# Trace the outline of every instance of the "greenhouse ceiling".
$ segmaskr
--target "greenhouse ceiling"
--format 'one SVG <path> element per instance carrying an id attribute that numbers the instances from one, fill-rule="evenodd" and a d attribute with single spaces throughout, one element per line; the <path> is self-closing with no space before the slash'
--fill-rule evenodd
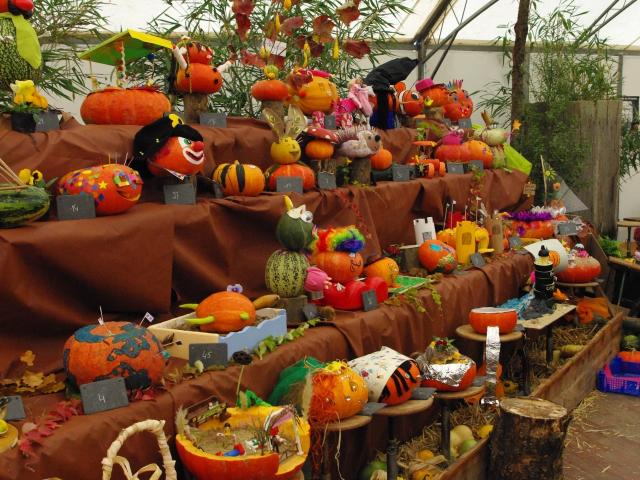
<path id="1" fill-rule="evenodd" d="M 433 26 L 432 40 L 442 39 L 454 31 L 459 24 L 472 17 L 474 13 L 482 12 L 458 33 L 456 40 L 485 42 L 496 39 L 504 30 L 504 26 L 515 22 L 518 6 L 518 0 L 405 0 L 404 3 L 412 12 L 399 21 L 397 40 L 410 43 L 427 26 Z M 612 10 L 598 23 L 609 21 L 600 32 L 601 36 L 607 39 L 609 44 L 621 47 L 632 46 L 640 46 L 640 31 L 637 20 L 640 14 L 640 0 L 576 0 L 572 2 L 585 12 L 580 22 L 587 26 L 599 17 L 606 7 L 613 5 Z M 149 21 L 168 7 L 168 2 L 161 0 L 146 0 L 142 2 L 132 2 L 128 0 L 109 0 L 104 7 L 104 14 L 108 22 L 108 30 L 115 31 L 126 28 L 145 29 Z M 560 0 L 537 0 L 537 9 L 543 15 L 551 11 L 559 4 Z M 617 15 L 619 9 L 625 9 Z M 444 12 L 444 18 L 440 15 Z"/>

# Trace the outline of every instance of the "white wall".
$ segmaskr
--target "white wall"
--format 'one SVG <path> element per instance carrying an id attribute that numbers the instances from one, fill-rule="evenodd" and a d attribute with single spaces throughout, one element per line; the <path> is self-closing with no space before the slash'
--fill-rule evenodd
<path id="1" fill-rule="evenodd" d="M 630 217 L 640 217 L 640 172 L 637 172 L 630 177 L 626 179 L 622 182 L 620 191 L 619 218 Z M 632 96 L 640 96 L 640 57 L 634 57 L 626 56 L 623 61 L 623 95 Z M 618 234 L 622 235 L 623 231 Z"/>

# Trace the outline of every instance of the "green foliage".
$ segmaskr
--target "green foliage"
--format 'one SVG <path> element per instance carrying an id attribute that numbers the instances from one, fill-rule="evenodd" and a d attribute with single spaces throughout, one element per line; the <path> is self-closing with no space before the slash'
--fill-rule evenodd
<path id="1" fill-rule="evenodd" d="M 621 180 L 632 175 L 638 170 L 640 170 L 640 135 L 639 124 L 640 120 L 636 118 L 630 123 L 623 124 L 622 133 L 620 159 L 620 166 L 619 173 Z"/>
<path id="2" fill-rule="evenodd" d="M 314 319 L 301 323 L 298 327 L 281 336 L 276 337 L 270 336 L 260 342 L 253 352 L 261 360 L 266 354 L 274 351 L 279 346 L 285 343 L 291 342 L 303 336 L 306 331 L 307 330 L 318 323 L 319 319 Z"/>
<path id="3" fill-rule="evenodd" d="M 605 235 L 603 235 L 599 238 L 598 242 L 606 255 L 615 257 L 622 258 L 623 256 L 621 251 L 619 242 Z"/>

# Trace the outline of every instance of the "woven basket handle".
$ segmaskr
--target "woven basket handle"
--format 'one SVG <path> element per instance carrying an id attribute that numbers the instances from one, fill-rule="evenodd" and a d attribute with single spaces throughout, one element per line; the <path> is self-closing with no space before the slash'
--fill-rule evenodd
<path id="1" fill-rule="evenodd" d="M 127 459 L 117 455 L 124 442 L 131 436 L 146 430 L 150 431 L 156 435 L 165 470 L 166 480 L 177 480 L 177 474 L 175 468 L 175 462 L 172 458 L 164 431 L 165 420 L 160 420 L 150 419 L 138 422 L 122 430 L 107 451 L 107 455 L 102 461 L 102 480 L 110 480 L 114 464 L 120 465 L 124 472 L 127 480 L 140 480 L 139 474 L 146 473 L 151 473 L 149 480 L 156 480 L 160 478 L 162 472 L 158 466 L 154 464 L 150 464 L 138 470 L 135 474 L 131 472 L 131 468 Z"/>

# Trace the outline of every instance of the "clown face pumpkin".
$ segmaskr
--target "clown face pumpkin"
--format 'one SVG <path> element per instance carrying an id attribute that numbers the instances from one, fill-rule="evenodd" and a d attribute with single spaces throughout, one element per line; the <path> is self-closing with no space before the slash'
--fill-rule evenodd
<path id="1" fill-rule="evenodd" d="M 61 178 L 58 183 L 58 194 L 75 195 L 82 193 L 90 194 L 94 199 L 96 215 L 111 215 L 121 213 L 127 210 L 137 203 L 141 195 L 143 182 L 138 172 L 126 166 L 117 164 L 110 164 L 72 171 Z"/>
<path id="2" fill-rule="evenodd" d="M 148 164 L 150 172 L 154 175 L 159 176 L 164 176 L 167 169 L 187 175 L 191 175 L 200 172 L 203 167 L 205 157 L 204 150 L 204 143 L 201 141 L 195 141 L 182 137 L 171 137 L 154 157 L 149 160 Z"/>

